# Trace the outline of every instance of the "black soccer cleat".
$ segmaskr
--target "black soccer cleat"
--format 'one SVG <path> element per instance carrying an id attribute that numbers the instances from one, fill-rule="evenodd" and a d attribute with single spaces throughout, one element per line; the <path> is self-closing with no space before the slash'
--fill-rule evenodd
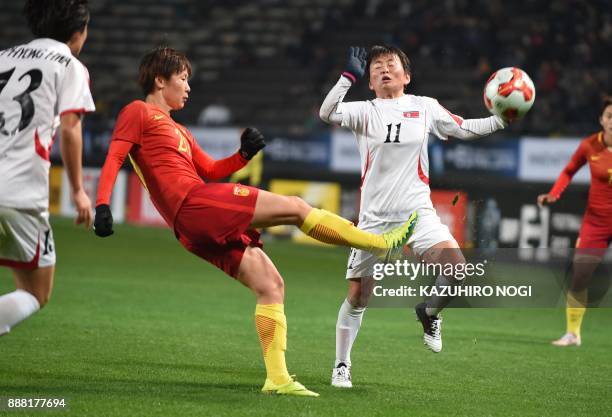
<path id="1" fill-rule="evenodd" d="M 429 316 L 426 312 L 427 303 L 423 302 L 415 306 L 415 312 L 417 316 L 417 320 L 421 322 L 424 332 L 423 339 L 424 345 L 435 353 L 441 352 L 442 348 L 441 328 L 442 318 L 439 316 Z"/>

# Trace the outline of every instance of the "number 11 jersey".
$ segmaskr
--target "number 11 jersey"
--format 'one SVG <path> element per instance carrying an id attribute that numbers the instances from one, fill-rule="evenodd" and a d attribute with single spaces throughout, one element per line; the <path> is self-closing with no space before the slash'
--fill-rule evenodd
<path id="1" fill-rule="evenodd" d="M 361 195 L 359 225 L 368 225 L 403 220 L 416 210 L 433 208 L 430 196 L 429 179 L 429 161 L 427 148 L 430 134 L 446 141 L 449 137 L 465 139 L 484 136 L 504 127 L 503 122 L 495 116 L 479 119 L 464 119 L 451 113 L 439 104 L 437 100 L 428 97 L 409 95 L 404 95 L 395 99 L 376 99 L 367 101 L 349 102 L 339 102 L 337 109 L 342 118 L 341 125 L 352 130 L 356 137 L 361 159 Z M 341 79 L 336 87 L 349 83 Z"/>
<path id="2" fill-rule="evenodd" d="M 13 47 L 0 51 L 0 206 L 41 211 L 48 210 L 49 188 L 49 155 L 55 133 L 60 121 L 60 116 L 71 112 L 80 114 L 94 111 L 95 107 L 90 90 L 88 73 L 85 67 L 71 52 L 67 45 L 52 39 L 43 38 L 34 40 L 27 44 Z"/>

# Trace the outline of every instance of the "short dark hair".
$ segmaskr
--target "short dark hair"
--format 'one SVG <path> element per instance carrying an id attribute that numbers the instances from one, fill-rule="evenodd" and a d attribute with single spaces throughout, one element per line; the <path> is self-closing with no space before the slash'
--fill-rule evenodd
<path id="1" fill-rule="evenodd" d="M 375 45 L 371 47 L 368 53 L 367 63 L 366 70 L 366 74 L 369 74 L 371 62 L 380 56 L 389 54 L 398 56 L 407 75 L 411 75 L 411 65 L 410 61 L 408 57 L 401 49 L 394 46 L 384 44 L 382 45 Z"/>
<path id="2" fill-rule="evenodd" d="M 607 107 L 612 105 L 612 96 L 606 95 L 602 98 L 601 102 L 601 106 L 599 115 L 602 116 L 605 111 Z"/>
<path id="3" fill-rule="evenodd" d="M 140 63 L 138 82 L 144 95 L 146 96 L 153 91 L 156 77 L 160 76 L 166 79 L 170 79 L 173 74 L 178 74 L 187 69 L 189 77 L 192 73 L 192 67 L 186 55 L 181 52 L 169 47 L 158 47 L 145 54 Z"/>
<path id="4" fill-rule="evenodd" d="M 61 42 L 68 42 L 75 32 L 83 32 L 89 21 L 90 15 L 88 4 L 88 0 L 26 0 L 23 10 L 28 26 L 36 38 L 51 38 Z"/>

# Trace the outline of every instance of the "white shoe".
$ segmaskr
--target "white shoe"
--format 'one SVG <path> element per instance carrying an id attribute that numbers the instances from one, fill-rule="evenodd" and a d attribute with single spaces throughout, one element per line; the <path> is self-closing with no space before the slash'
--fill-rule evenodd
<path id="1" fill-rule="evenodd" d="M 571 332 L 567 332 L 567 333 L 557 340 L 550 342 L 555 346 L 561 347 L 574 346 L 581 346 L 581 337 Z"/>
<path id="2" fill-rule="evenodd" d="M 421 322 L 424 331 L 423 340 L 425 346 L 435 353 L 442 351 L 442 345 L 441 328 L 442 320 L 441 316 L 429 316 L 426 312 L 426 303 L 422 302 L 415 307 L 415 311 L 417 316 L 417 320 Z"/>
<path id="3" fill-rule="evenodd" d="M 351 377 L 350 368 L 343 363 L 341 363 L 336 367 L 334 368 L 332 372 L 331 385 L 335 387 L 342 388 L 352 388 L 352 384 Z"/>

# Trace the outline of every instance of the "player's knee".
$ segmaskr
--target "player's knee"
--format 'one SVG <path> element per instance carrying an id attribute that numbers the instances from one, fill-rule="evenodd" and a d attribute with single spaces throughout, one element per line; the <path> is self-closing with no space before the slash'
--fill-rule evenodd
<path id="1" fill-rule="evenodd" d="M 287 198 L 289 198 L 292 209 L 298 221 L 303 221 L 312 207 L 301 198 L 296 196 L 291 196 Z"/>
<path id="2" fill-rule="evenodd" d="M 29 293 L 35 297 L 39 304 L 39 308 L 41 308 L 41 309 L 48 303 L 50 299 L 51 293 L 50 291 L 36 290 L 28 290 Z"/>
<path id="3" fill-rule="evenodd" d="M 369 302 L 370 296 L 368 295 L 363 294 L 359 294 L 359 295 L 354 296 L 348 295 L 350 296 L 346 298 L 351 306 L 355 308 L 363 308 L 367 307 Z"/>
<path id="4" fill-rule="evenodd" d="M 41 309 L 47 305 L 50 298 L 51 297 L 43 297 L 39 298 L 37 297 L 38 302 L 39 300 L 39 305 Z"/>
<path id="5" fill-rule="evenodd" d="M 282 298 L 284 298 L 284 287 L 285 289 L 284 281 L 280 275 L 276 274 L 273 279 L 272 286 L 272 290 L 276 296 L 278 296 Z"/>
<path id="6" fill-rule="evenodd" d="M 266 280 L 261 285 L 254 289 L 257 296 L 265 297 L 270 298 L 277 298 L 284 299 L 284 281 L 280 275 L 277 273 L 275 274 L 270 274 L 266 276 Z"/>
<path id="7" fill-rule="evenodd" d="M 359 285 L 353 285 L 349 288 L 349 292 L 347 298 L 348 302 L 355 308 L 364 308 L 368 306 L 369 300 L 372 293 L 366 289 L 365 286 Z"/>

